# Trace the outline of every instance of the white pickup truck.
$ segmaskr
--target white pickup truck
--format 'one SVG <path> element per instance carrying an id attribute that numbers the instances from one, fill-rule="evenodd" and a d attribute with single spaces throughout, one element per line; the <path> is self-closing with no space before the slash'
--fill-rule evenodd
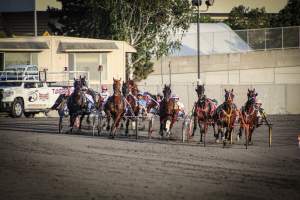
<path id="1" fill-rule="evenodd" d="M 27 81 L 23 82 L 0 82 L 0 111 L 9 112 L 12 117 L 20 117 L 24 114 L 27 118 L 28 117 L 40 112 L 44 112 L 47 113 L 51 107 L 52 107 L 59 95 L 64 93 L 68 93 L 69 89 L 64 87 L 51 86 L 51 83 L 34 81 L 32 82 Z"/>

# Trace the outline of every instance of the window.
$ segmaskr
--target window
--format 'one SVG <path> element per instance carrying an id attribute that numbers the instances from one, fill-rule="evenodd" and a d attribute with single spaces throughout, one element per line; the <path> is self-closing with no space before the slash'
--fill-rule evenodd
<path id="1" fill-rule="evenodd" d="M 12 65 L 25 64 L 30 64 L 30 62 L 31 58 L 30 53 L 25 53 L 21 52 L 23 53 L 5 53 L 5 67 Z"/>
<path id="2" fill-rule="evenodd" d="M 43 83 L 42 82 L 38 82 L 37 85 L 38 88 L 42 88 L 43 87 Z"/>
<path id="3" fill-rule="evenodd" d="M 3 71 L 4 69 L 4 53 L 0 53 L 0 71 Z"/>
<path id="4" fill-rule="evenodd" d="M 28 82 L 24 83 L 24 88 L 36 88 L 36 84 L 33 82 Z"/>
<path id="5" fill-rule="evenodd" d="M 31 64 L 38 65 L 38 53 L 24 52 L 8 52 L 4 53 L 4 66 L 7 67 L 11 65 L 15 65 L 24 64 L 24 65 Z"/>
<path id="6" fill-rule="evenodd" d="M 99 80 L 100 76 L 100 72 L 98 71 L 98 67 L 100 64 L 104 67 L 101 73 L 101 79 L 103 80 L 107 80 L 107 53 L 74 53 L 76 54 L 70 53 L 69 56 L 69 71 L 88 71 L 90 76 L 89 79 L 93 81 L 95 81 Z M 72 78 L 74 77 L 70 77 L 70 79 Z"/>

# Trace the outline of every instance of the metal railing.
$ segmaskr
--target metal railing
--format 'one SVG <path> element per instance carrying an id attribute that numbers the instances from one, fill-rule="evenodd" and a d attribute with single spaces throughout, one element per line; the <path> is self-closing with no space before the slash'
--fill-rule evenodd
<path id="1" fill-rule="evenodd" d="M 90 75 L 89 71 L 66 71 L 64 72 L 47 72 L 47 82 L 56 82 L 57 84 L 69 86 L 73 85 L 74 79 L 75 78 L 79 78 L 79 76 L 86 77 L 86 80 L 89 87 L 90 85 Z"/>
<path id="2" fill-rule="evenodd" d="M 88 86 L 89 86 L 90 75 L 88 71 L 76 71 L 56 72 L 35 71 L 24 71 L 26 72 L 20 71 L 0 71 L 0 82 L 38 82 L 40 81 L 55 82 L 60 85 L 64 85 L 69 86 L 73 84 L 74 80 L 74 78 L 79 78 L 79 76 L 85 76 Z"/>
<path id="3" fill-rule="evenodd" d="M 293 48 L 300 48 L 300 26 L 294 26 L 290 27 L 284 27 L 272 28 L 258 29 L 236 30 L 235 31 L 236 34 L 247 43 L 250 48 L 254 50 L 280 49 Z"/>
<path id="4" fill-rule="evenodd" d="M 37 71 L 0 71 L 0 82 L 8 82 L 25 81 L 39 81 L 39 72 Z"/>
<path id="5" fill-rule="evenodd" d="M 200 55 L 212 54 L 229 53 L 233 53 L 253 51 L 259 50 L 280 49 L 296 48 L 300 48 L 300 26 L 293 26 L 289 27 L 268 28 L 256 29 L 234 30 L 223 31 L 209 32 L 200 32 Z M 183 38 L 182 43 L 184 45 L 181 50 L 173 52 L 173 56 L 180 56 L 185 54 L 190 56 L 197 55 L 197 33 L 186 33 L 184 34 L 176 34 L 175 38 L 179 39 Z"/>

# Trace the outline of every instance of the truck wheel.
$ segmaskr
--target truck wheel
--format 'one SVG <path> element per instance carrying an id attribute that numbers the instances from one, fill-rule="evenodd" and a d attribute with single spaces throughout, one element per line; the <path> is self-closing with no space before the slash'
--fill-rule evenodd
<path id="1" fill-rule="evenodd" d="M 15 99 L 12 106 L 12 111 L 11 113 L 12 117 L 17 118 L 21 117 L 23 113 L 24 107 L 23 109 L 23 104 L 22 100 L 18 99 Z"/>

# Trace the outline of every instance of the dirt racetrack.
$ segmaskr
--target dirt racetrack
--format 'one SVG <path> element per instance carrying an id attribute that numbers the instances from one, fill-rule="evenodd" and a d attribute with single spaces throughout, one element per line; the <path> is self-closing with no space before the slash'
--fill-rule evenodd
<path id="1" fill-rule="evenodd" d="M 155 138 L 151 140 L 143 137 L 136 141 L 134 137 L 129 138 L 119 137 L 113 140 L 106 137 L 93 137 L 86 131 L 82 134 L 57 134 L 57 118 L 15 119 L 4 117 L 0 117 L 0 199 L 6 200 L 31 199 L 45 200 L 50 199 L 92 199 L 212 199 L 291 199 L 300 200 L 300 150 L 297 143 L 297 136 L 300 132 L 300 116 L 272 116 L 271 119 L 274 124 L 273 131 L 273 148 L 268 148 L 268 127 L 260 127 L 254 135 L 254 143 L 247 151 L 242 142 L 223 148 L 221 144 L 215 144 L 211 132 L 206 147 L 196 142 L 192 142 L 183 144 L 179 141 L 168 141 Z M 177 127 L 177 135 L 181 127 Z M 199 136 L 193 139 L 198 140 Z"/>

